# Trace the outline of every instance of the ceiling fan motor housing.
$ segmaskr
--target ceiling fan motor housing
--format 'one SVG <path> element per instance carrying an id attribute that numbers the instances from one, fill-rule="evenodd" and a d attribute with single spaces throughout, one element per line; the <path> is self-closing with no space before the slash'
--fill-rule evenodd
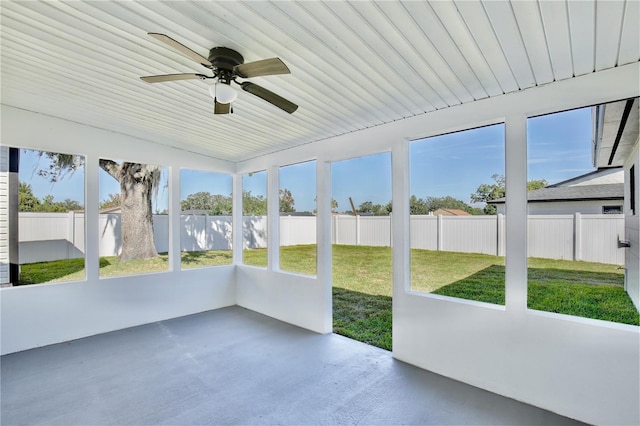
<path id="1" fill-rule="evenodd" d="M 235 50 L 223 47 L 215 47 L 210 50 L 208 59 L 214 67 L 221 70 L 232 71 L 235 66 L 239 65 L 244 63 L 244 59 L 242 55 Z"/>
<path id="2" fill-rule="evenodd" d="M 233 76 L 234 67 L 244 63 L 244 59 L 242 55 L 235 50 L 223 47 L 215 47 L 211 49 L 210 48 L 208 60 L 216 69 L 216 73 L 219 78 L 219 82 L 226 84 L 230 84 Z"/>

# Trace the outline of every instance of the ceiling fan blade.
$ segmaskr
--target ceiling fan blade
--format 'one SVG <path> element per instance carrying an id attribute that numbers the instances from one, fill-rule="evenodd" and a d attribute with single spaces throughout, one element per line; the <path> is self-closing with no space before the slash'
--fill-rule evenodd
<path id="1" fill-rule="evenodd" d="M 231 103 L 226 104 L 222 104 L 216 101 L 215 100 L 214 109 L 214 114 L 229 114 L 230 112 L 231 107 Z"/>
<path id="2" fill-rule="evenodd" d="M 175 40 L 171 38 L 166 35 L 157 33 L 147 33 L 152 37 L 170 46 L 181 53 L 185 56 L 205 66 L 209 67 L 213 66 L 210 61 L 206 58 L 187 47 Z"/>
<path id="3" fill-rule="evenodd" d="M 278 95 L 256 84 L 249 82 L 242 82 L 241 85 L 243 90 L 261 98 L 283 110 L 290 114 L 296 111 L 299 106 Z"/>
<path id="4" fill-rule="evenodd" d="M 278 58 L 273 58 L 237 65 L 234 69 L 239 77 L 248 78 L 262 76 L 284 74 L 290 74 L 290 71 L 283 61 Z"/>
<path id="5" fill-rule="evenodd" d="M 165 75 L 147 76 L 139 77 L 144 81 L 148 83 L 153 83 L 173 81 L 181 80 L 200 79 L 205 79 L 208 77 L 202 74 L 188 73 L 183 74 L 171 74 Z"/>

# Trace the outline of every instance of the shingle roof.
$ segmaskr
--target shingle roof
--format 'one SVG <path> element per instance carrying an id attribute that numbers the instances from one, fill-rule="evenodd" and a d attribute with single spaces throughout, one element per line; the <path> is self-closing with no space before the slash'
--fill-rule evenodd
<path id="1" fill-rule="evenodd" d="M 533 202 L 566 201 L 574 201 L 598 199 L 608 200 L 615 199 L 624 199 L 624 184 L 619 183 L 616 184 L 580 185 L 573 186 L 553 187 L 546 187 L 528 192 L 528 201 Z M 490 201 L 487 204 L 500 204 L 505 202 L 505 197 Z"/>
<path id="2" fill-rule="evenodd" d="M 447 209 L 441 208 L 434 211 L 434 215 L 436 215 L 436 216 L 440 214 L 444 215 L 461 216 L 467 216 L 471 215 L 471 214 L 465 211 L 458 209 Z"/>

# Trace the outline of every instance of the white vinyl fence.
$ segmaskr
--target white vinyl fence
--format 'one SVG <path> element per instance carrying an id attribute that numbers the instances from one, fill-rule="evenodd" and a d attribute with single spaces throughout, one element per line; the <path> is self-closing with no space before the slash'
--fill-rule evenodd
<path id="1" fill-rule="evenodd" d="M 624 215 L 582 215 L 578 213 L 573 215 L 530 215 L 528 226 L 528 254 L 532 257 L 589 261 L 623 265 L 624 261 L 624 249 L 617 248 L 617 239 L 624 240 Z M 411 248 L 445 251 L 505 255 L 505 215 L 491 216 L 412 216 L 410 220 Z M 20 263 L 24 263 L 82 257 L 84 250 L 84 214 L 71 213 L 20 213 L 19 233 L 20 247 Z M 181 249 L 187 251 L 232 249 L 232 220 L 230 216 L 181 215 Z M 332 243 L 345 245 L 390 246 L 393 241 L 390 216 L 363 216 L 335 215 L 332 219 Z M 312 216 L 280 216 L 280 245 L 316 244 L 316 218 Z M 119 214 L 103 214 L 100 218 L 100 256 L 113 256 L 119 253 L 121 246 Z M 265 216 L 245 216 L 243 222 L 244 248 L 261 248 L 267 245 L 267 222 Z M 164 252 L 168 251 L 168 215 L 154 215 L 154 235 L 157 251 Z"/>

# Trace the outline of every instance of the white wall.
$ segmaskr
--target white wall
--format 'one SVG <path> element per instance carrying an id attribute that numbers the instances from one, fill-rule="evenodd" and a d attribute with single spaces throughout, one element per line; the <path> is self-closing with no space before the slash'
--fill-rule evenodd
<path id="1" fill-rule="evenodd" d="M 116 133 L 2 105 L 1 142 L 9 146 L 85 155 L 86 161 L 85 176 L 86 182 L 85 195 L 86 213 L 85 224 L 87 277 L 84 281 L 0 289 L 1 350 L 3 354 L 54 343 L 235 304 L 235 267 L 228 266 L 180 271 L 180 252 L 179 215 L 169 225 L 169 272 L 104 279 L 98 277 L 99 230 L 98 217 L 98 159 L 102 157 L 144 162 L 169 166 L 170 208 L 179 212 L 179 167 L 188 165 L 192 169 L 232 173 L 234 168 L 232 164 L 155 144 Z"/>
<path id="2" fill-rule="evenodd" d="M 512 94 L 461 105 L 352 133 L 244 162 L 238 164 L 238 173 L 260 170 L 317 158 L 318 162 L 335 161 L 392 150 L 394 291 L 393 310 L 393 355 L 398 359 L 488 390 L 590 423 L 601 424 L 640 424 L 640 335 L 637 327 L 555 314 L 534 312 L 527 309 L 527 282 L 526 121 L 527 117 L 638 96 L 639 66 L 633 64 Z M 409 254 L 409 175 L 408 140 L 505 121 L 507 198 L 506 235 L 506 306 L 501 307 L 431 295 L 414 294 L 410 291 Z M 309 318 L 307 312 L 324 312 L 325 320 L 330 320 L 330 312 L 317 306 L 326 302 L 326 295 L 331 286 L 330 275 L 318 278 L 324 290 L 316 296 L 306 277 L 286 276 L 273 268 L 267 272 L 266 284 L 259 283 L 261 275 L 257 273 L 238 273 L 239 304 L 248 303 L 244 296 L 259 292 L 276 294 L 250 306 L 254 309 L 275 317 L 288 309 L 288 301 L 296 307 L 287 313 L 287 321 L 304 326 L 316 322 Z M 319 254 L 330 248 L 331 232 L 318 235 Z M 330 175 L 318 189 L 318 197 L 326 199 L 330 190 Z"/>
<path id="3" fill-rule="evenodd" d="M 625 284 L 626 289 L 636 307 L 640 310 L 640 150 L 638 140 L 636 144 L 624 166 L 626 177 L 625 182 L 629 182 L 629 170 L 635 163 L 635 191 L 636 209 L 635 214 L 632 214 L 630 205 L 629 184 L 625 185 L 625 235 L 624 239 L 630 243 L 630 247 L 625 250 L 626 279 Z"/>
<path id="4" fill-rule="evenodd" d="M 638 424 L 638 343 L 637 326 L 610 326 L 607 322 L 583 321 L 575 318 L 520 310 L 515 312 L 490 306 L 415 294 L 394 294 L 394 302 L 399 308 L 394 311 L 393 345 L 395 358 L 464 382 L 594 424 L 629 425 Z"/>
<path id="5" fill-rule="evenodd" d="M 573 180 L 565 185 L 559 185 L 562 186 L 577 186 L 586 185 L 607 184 L 624 183 L 624 171 L 620 168 L 614 168 L 610 169 L 607 169 L 600 171 L 595 176 L 587 176 L 577 179 Z"/>
<path id="6" fill-rule="evenodd" d="M 244 307 L 301 327 L 321 333 L 332 332 L 331 256 L 331 195 L 323 189 L 331 188 L 330 173 L 330 163 L 319 157 L 317 163 L 317 172 L 316 181 L 318 185 L 316 231 L 318 244 L 317 261 L 317 273 L 315 277 L 280 271 L 279 252 L 280 242 L 288 238 L 286 229 L 281 235 L 280 229 L 281 221 L 279 210 L 279 197 L 269 197 L 268 202 L 268 212 L 269 232 L 267 250 L 267 267 L 263 268 L 241 265 L 237 265 L 237 304 Z M 268 194 L 279 194 L 278 166 L 272 165 L 254 170 L 268 169 Z M 237 200 L 233 210 L 237 221 L 243 220 Z M 241 263 L 241 254 L 235 252 L 236 260 Z M 240 188 L 241 180 L 236 179 L 235 185 Z M 238 175 L 247 171 L 239 167 Z M 234 237 L 240 239 L 240 234 Z"/>
<path id="7" fill-rule="evenodd" d="M 237 303 L 241 306 L 319 333 L 325 333 L 329 332 L 324 321 L 324 304 L 317 301 L 323 300 L 323 284 L 315 278 L 296 274 L 240 265 L 237 269 L 238 286 L 237 291 Z"/>
<path id="8" fill-rule="evenodd" d="M 603 214 L 603 206 L 622 206 L 624 200 L 590 200 L 588 201 L 561 201 L 557 202 L 553 201 L 547 202 L 528 202 L 528 209 L 530 215 L 547 215 L 572 214 L 576 212 L 584 214 Z M 505 211 L 504 204 L 498 204 L 498 212 L 504 214 Z"/>
<path id="9" fill-rule="evenodd" d="M 10 353 L 161 320 L 192 314 L 235 304 L 235 272 L 233 266 L 215 267 L 215 273 L 211 268 L 151 274 L 76 282 L 15 287 L 2 289 L 1 299 L 2 313 L 2 337 L 1 344 L 2 354 Z"/>

